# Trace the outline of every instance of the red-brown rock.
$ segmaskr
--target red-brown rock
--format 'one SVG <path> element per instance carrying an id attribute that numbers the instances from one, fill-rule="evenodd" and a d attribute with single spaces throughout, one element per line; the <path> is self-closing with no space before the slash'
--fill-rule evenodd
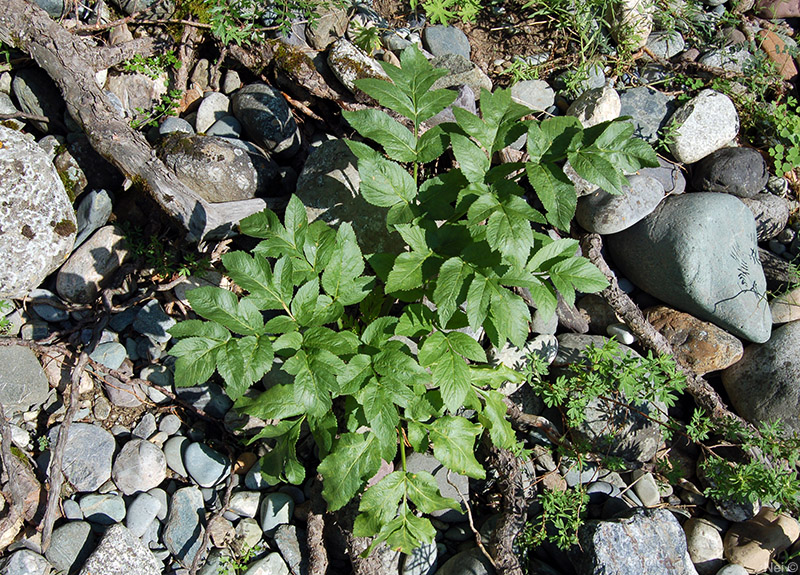
<path id="1" fill-rule="evenodd" d="M 791 55 L 787 52 L 787 48 L 784 41 L 780 36 L 773 32 L 768 30 L 762 30 L 758 32 L 761 40 L 761 47 L 767 55 L 770 60 L 775 63 L 778 72 L 785 80 L 790 81 L 795 80 L 798 74 L 798 69 Z"/>

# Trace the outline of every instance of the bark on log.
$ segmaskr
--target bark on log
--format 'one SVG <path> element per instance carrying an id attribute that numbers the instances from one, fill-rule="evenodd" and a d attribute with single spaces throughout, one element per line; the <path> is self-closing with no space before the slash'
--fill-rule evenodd
<path id="1" fill-rule="evenodd" d="M 182 184 L 178 179 L 157 157 L 143 136 L 129 127 L 120 117 L 94 80 L 95 58 L 91 56 L 94 47 L 84 38 L 71 34 L 48 16 L 42 9 L 26 0 L 5 0 L 0 20 L 0 40 L 28 53 L 59 87 L 69 112 L 83 129 L 94 149 L 133 182 L 136 188 L 147 193 L 173 218 L 183 226 L 190 241 L 228 236 L 239 220 L 268 206 L 267 201 L 259 199 L 211 204 Z"/>

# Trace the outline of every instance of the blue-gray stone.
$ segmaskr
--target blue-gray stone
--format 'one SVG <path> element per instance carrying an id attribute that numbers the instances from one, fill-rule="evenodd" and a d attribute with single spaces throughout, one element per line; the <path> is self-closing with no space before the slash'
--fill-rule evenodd
<path id="1" fill-rule="evenodd" d="M 464 505 L 462 495 L 469 494 L 469 482 L 466 476 L 450 471 L 431 455 L 414 452 L 407 457 L 406 468 L 408 472 L 415 472 L 422 471 L 427 472 L 434 476 L 438 487 L 443 496 L 452 498 Z M 453 523 L 467 521 L 467 514 L 451 509 L 433 511 L 432 516 L 444 522 Z"/>
<path id="2" fill-rule="evenodd" d="M 116 332 L 121 332 L 126 328 L 132 324 L 139 310 L 139 307 L 130 307 L 112 316 L 109 322 L 109 327 Z"/>
<path id="3" fill-rule="evenodd" d="M 667 197 L 652 214 L 627 230 L 606 238 L 611 255 L 623 274 L 640 288 L 676 308 L 716 324 L 735 335 L 756 342 L 764 342 L 769 339 L 772 321 L 766 296 L 766 280 L 758 257 L 756 226 L 752 213 L 740 200 L 727 194 L 693 193 Z"/>
<path id="4" fill-rule="evenodd" d="M 176 320 L 167 315 L 157 300 L 150 300 L 140 309 L 133 323 L 134 330 L 146 336 L 154 342 L 164 343 L 170 340 L 172 336 L 166 331 L 176 324 Z"/>
<path id="5" fill-rule="evenodd" d="M 447 54 L 458 54 L 468 59 L 471 57 L 471 49 L 469 41 L 466 35 L 459 29 L 451 26 L 433 25 L 425 28 L 422 35 L 422 38 L 426 48 L 435 58 Z"/>
<path id="6" fill-rule="evenodd" d="M 132 439 L 125 444 L 115 459 L 112 469 L 112 476 L 115 484 L 126 496 L 142 491 L 146 491 L 159 485 L 166 477 L 166 459 L 163 451 L 152 443 L 139 439 Z"/>
<path id="7" fill-rule="evenodd" d="M 0 348 L 0 400 L 7 414 L 25 411 L 36 405 L 40 405 L 46 401 L 49 391 L 49 383 L 40 363 L 33 351 L 26 347 L 13 345 Z"/>
<path id="8" fill-rule="evenodd" d="M 90 494 L 81 498 L 80 503 L 80 507 L 86 521 L 102 525 L 109 525 L 120 522 L 125 518 L 126 512 L 125 504 L 121 496 L 113 494 Z"/>
<path id="9" fill-rule="evenodd" d="M 580 225 L 588 231 L 601 234 L 611 234 L 619 232 L 632 226 L 654 211 L 658 205 L 664 198 L 664 189 L 659 181 L 651 177 L 639 175 L 628 176 L 628 185 L 624 186 L 622 194 L 611 194 L 603 190 L 598 190 L 590 194 L 581 196 L 578 200 L 575 217 Z"/>
<path id="10" fill-rule="evenodd" d="M 52 567 L 45 557 L 27 549 L 21 549 L 10 554 L 0 570 L 0 575 L 49 575 L 52 571 Z"/>
<path id="11" fill-rule="evenodd" d="M 685 42 L 682 35 L 676 30 L 670 31 L 657 31 L 650 34 L 647 40 L 647 48 L 657 56 L 664 59 L 669 59 L 685 50 Z"/>
<path id="12" fill-rule="evenodd" d="M 157 499 L 161 505 L 161 507 L 157 514 L 157 519 L 162 521 L 166 519 L 168 510 L 168 497 L 166 491 L 160 488 L 155 488 L 148 491 L 147 493 Z"/>
<path id="13" fill-rule="evenodd" d="M 208 128 L 206 135 L 229 138 L 241 138 L 243 130 L 241 123 L 234 117 L 229 115 L 221 118 Z"/>
<path id="14" fill-rule="evenodd" d="M 266 535 L 272 535 L 279 525 L 289 523 L 292 517 L 295 503 L 292 497 L 286 494 L 278 492 L 267 494 L 262 501 L 260 511 L 260 524 L 263 530 Z"/>
<path id="15" fill-rule="evenodd" d="M 95 547 L 95 539 L 90 524 L 83 521 L 67 522 L 53 531 L 49 547 L 45 553 L 45 557 L 56 570 L 69 574 L 75 573 L 83 564 Z"/>
<path id="16" fill-rule="evenodd" d="M 190 567 L 195 556 L 201 548 L 204 530 L 204 504 L 202 495 L 198 487 L 184 487 L 176 491 L 171 498 L 170 507 L 163 534 L 163 541 L 170 553 L 185 567 Z"/>
<path id="17" fill-rule="evenodd" d="M 420 546 L 414 549 L 410 555 L 404 556 L 404 560 L 401 575 L 434 575 L 437 566 L 438 552 L 436 542 L 434 541 L 430 543 L 424 543 Z"/>
<path id="18" fill-rule="evenodd" d="M 292 572 L 298 574 L 304 574 L 308 572 L 308 552 L 307 552 L 305 532 L 299 530 L 293 525 L 284 524 L 279 526 L 276 530 L 274 536 L 274 541 L 283 559 Z"/>
<path id="19" fill-rule="evenodd" d="M 35 67 L 18 69 L 12 83 L 12 88 L 14 95 L 19 103 L 21 111 L 30 114 L 60 120 L 66 107 L 58 89 L 52 80 L 41 68 Z M 38 121 L 30 121 L 33 125 L 43 133 L 48 133 L 51 127 L 50 123 Z"/>
<path id="20" fill-rule="evenodd" d="M 194 128 L 185 119 L 172 116 L 166 118 L 159 127 L 158 131 L 159 135 L 164 136 L 173 133 L 183 133 L 191 135 L 195 134 Z"/>
<path id="21" fill-rule="evenodd" d="M 180 388 L 176 388 L 176 394 L 181 400 L 191 404 L 194 408 L 202 410 L 212 417 L 222 419 L 227 411 L 232 407 L 233 403 L 219 385 L 211 383 L 205 385 L 199 386 Z"/>
<path id="22" fill-rule="evenodd" d="M 148 439 L 155 433 L 157 428 L 156 425 L 155 416 L 149 412 L 143 415 L 142 418 L 132 431 L 132 436 L 142 439 Z"/>
<path id="23" fill-rule="evenodd" d="M 178 432 L 182 424 L 180 419 L 175 414 L 169 413 L 164 416 L 159 423 L 158 426 L 159 431 L 162 431 L 168 435 L 173 435 Z"/>
<path id="24" fill-rule="evenodd" d="M 548 83 L 542 80 L 533 79 L 518 82 L 511 87 L 511 91 L 512 99 L 534 111 L 542 111 L 547 109 L 554 104 L 555 97 L 555 93 Z"/>
<path id="25" fill-rule="evenodd" d="M 250 565 L 243 575 L 290 575 L 289 570 L 279 553 L 272 552 L 265 557 L 256 561 Z"/>
<path id="26" fill-rule="evenodd" d="M 248 489 L 259 490 L 266 489 L 274 485 L 266 480 L 261 473 L 261 467 L 260 460 L 250 468 L 245 477 L 245 485 Z"/>
<path id="27" fill-rule="evenodd" d="M 76 238 L 74 248 L 83 243 L 92 233 L 106 224 L 112 212 L 112 201 L 109 193 L 105 190 L 94 190 L 87 193 L 81 200 L 76 211 L 76 215 L 78 230 L 78 234 Z"/>
<path id="28" fill-rule="evenodd" d="M 141 540 L 120 523 L 110 527 L 105 533 L 98 546 L 88 559 L 79 573 L 81 575 L 161 575 L 163 567 L 154 555 Z"/>
<path id="29" fill-rule="evenodd" d="M 35 0 L 36 4 L 41 8 L 46 11 L 51 18 L 57 19 L 61 18 L 64 14 L 65 5 L 63 0 Z"/>
<path id="30" fill-rule="evenodd" d="M 248 136 L 257 144 L 274 153 L 284 153 L 289 157 L 299 149 L 300 138 L 298 129 L 284 97 L 279 91 L 266 84 L 258 83 L 245 86 L 233 94 L 231 100 L 231 107 L 234 115 L 241 123 Z"/>
<path id="31" fill-rule="evenodd" d="M 175 436 L 166 441 L 163 448 L 165 455 L 167 464 L 169 468 L 182 477 L 187 477 L 188 473 L 183 463 L 184 453 L 189 444 L 188 439 L 184 436 Z"/>
<path id="32" fill-rule="evenodd" d="M 208 92 L 203 99 L 198 107 L 195 122 L 196 132 L 208 134 L 208 130 L 215 122 L 228 115 L 230 104 L 229 98 L 225 95 L 219 92 Z"/>
<path id="33" fill-rule="evenodd" d="M 467 58 L 459 54 L 447 54 L 435 58 L 430 62 L 434 67 L 448 69 L 448 74 L 438 79 L 431 88 L 436 89 L 453 87 L 461 85 L 466 85 L 470 87 L 475 95 L 479 98 L 481 93 L 482 88 L 491 91 L 492 87 L 492 81 L 478 66 Z"/>
<path id="34" fill-rule="evenodd" d="M 659 132 L 677 107 L 674 97 L 645 86 L 630 89 L 620 93 L 620 116 L 630 116 L 635 127 L 634 135 L 652 144 L 659 140 Z"/>
<path id="35" fill-rule="evenodd" d="M 83 513 L 80 506 L 77 501 L 71 499 L 67 499 L 62 502 L 62 508 L 64 513 L 64 517 L 69 520 L 75 520 L 79 521 L 83 519 Z"/>
<path id="36" fill-rule="evenodd" d="M 495 575 L 495 570 L 488 558 L 477 547 L 469 550 L 461 552 L 450 558 L 436 573 L 436 575 Z"/>
<path id="37" fill-rule="evenodd" d="M 637 173 L 642 176 L 647 176 L 658 180 L 661 184 L 666 194 L 676 195 L 681 194 L 685 191 L 686 185 L 686 180 L 680 166 L 661 157 L 658 158 L 659 163 L 659 167 L 653 167 L 641 168 Z"/>
<path id="38" fill-rule="evenodd" d="M 127 357 L 127 353 L 125 348 L 121 343 L 111 341 L 98 344 L 95 349 L 90 355 L 91 359 L 100 363 L 110 369 L 117 371 Z"/>
<path id="39" fill-rule="evenodd" d="M 140 493 L 128 506 L 125 524 L 128 529 L 137 537 L 142 537 L 161 511 L 162 505 L 159 499 L 148 493 Z"/>
<path id="40" fill-rule="evenodd" d="M 62 470 L 67 479 L 77 492 L 91 492 L 96 490 L 111 477 L 112 459 L 115 449 L 115 441 L 113 435 L 99 426 L 82 423 L 73 423 L 68 431 L 62 463 Z M 48 435 L 51 445 L 55 445 L 60 426 L 56 426 L 50 430 Z"/>
<path id="41" fill-rule="evenodd" d="M 215 450 L 202 443 L 196 442 L 187 446 L 183 456 L 183 460 L 184 466 L 191 477 L 202 487 L 210 488 L 216 485 L 227 477 L 230 467 L 230 462 L 228 458 Z"/>
<path id="42" fill-rule="evenodd" d="M 155 342 L 148 337 L 142 337 L 137 339 L 136 344 L 136 353 L 140 358 L 155 361 L 159 360 L 164 355 L 166 344 L 157 342 Z"/>
<path id="43" fill-rule="evenodd" d="M 28 295 L 28 301 L 31 305 L 31 307 L 36 314 L 44 320 L 50 322 L 60 322 L 69 320 L 69 311 L 49 304 L 48 301 L 59 306 L 60 303 L 57 297 L 51 291 L 44 289 L 38 288 L 31 291 Z"/>

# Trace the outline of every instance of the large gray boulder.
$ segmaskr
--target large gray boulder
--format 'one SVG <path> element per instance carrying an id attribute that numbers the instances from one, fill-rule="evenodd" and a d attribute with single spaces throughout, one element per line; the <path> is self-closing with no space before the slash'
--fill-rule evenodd
<path id="1" fill-rule="evenodd" d="M 74 245 L 77 229 L 75 214 L 61 180 L 45 152 L 30 138 L 14 130 L 0 125 L 0 244 L 0 298 L 20 298 L 36 287 L 66 259 Z"/>
<path id="2" fill-rule="evenodd" d="M 737 336 L 756 342 L 765 342 L 770 336 L 771 318 L 766 298 L 766 282 L 757 251 L 755 221 L 751 212 L 735 197 L 728 194 L 708 193 L 693 193 L 667 197 L 654 212 L 630 228 L 606 238 L 611 255 L 625 276 L 644 291 L 681 310 L 713 323 Z"/>
<path id="3" fill-rule="evenodd" d="M 172 497 L 163 535 L 163 542 L 172 555 L 185 567 L 190 567 L 195 557 L 200 550 L 205 529 L 203 523 L 204 503 L 202 493 L 198 487 L 184 487 L 176 491 Z"/>
<path id="4" fill-rule="evenodd" d="M 800 321 L 794 321 L 776 329 L 767 343 L 750 345 L 745 349 L 742 359 L 722 372 L 722 380 L 733 406 L 739 415 L 756 425 L 781 419 L 787 432 L 800 432 Z"/>
<path id="5" fill-rule="evenodd" d="M 90 556 L 79 573 L 81 575 L 159 575 L 162 571 L 162 565 L 143 541 L 134 535 L 123 524 L 114 524 L 106 531 L 98 546 Z"/>
<path id="6" fill-rule="evenodd" d="M 48 380 L 37 357 L 29 348 L 13 345 L 6 347 L 0 347 L 0 401 L 7 415 L 16 412 L 25 410 L 32 406 L 42 404 L 47 398 L 49 390 Z"/>
<path id="7" fill-rule="evenodd" d="M 363 253 L 384 252 L 398 253 L 404 242 L 397 232 L 390 232 L 386 227 L 386 210 L 372 205 L 365 201 L 359 193 L 360 179 L 356 159 L 343 140 L 335 140 L 322 143 L 309 157 L 298 179 L 296 194 L 306 207 L 310 222 L 319 219 L 335 226 L 344 221 L 351 222 Z"/>
<path id="8" fill-rule="evenodd" d="M 111 477 L 112 465 L 112 458 L 116 447 L 114 436 L 106 430 L 96 425 L 75 422 L 69 428 L 62 461 L 62 471 L 76 492 L 94 492 Z M 48 436 L 51 446 L 56 444 L 60 425 L 50 429 Z"/>
<path id="9" fill-rule="evenodd" d="M 580 225 L 589 231 L 601 234 L 610 234 L 619 232 L 630 227 L 651 213 L 664 198 L 665 192 L 661 183 L 653 177 L 639 175 L 628 176 L 628 185 L 624 187 L 622 194 L 611 194 L 603 190 L 597 190 L 590 194 L 580 197 L 577 204 L 576 217 Z"/>

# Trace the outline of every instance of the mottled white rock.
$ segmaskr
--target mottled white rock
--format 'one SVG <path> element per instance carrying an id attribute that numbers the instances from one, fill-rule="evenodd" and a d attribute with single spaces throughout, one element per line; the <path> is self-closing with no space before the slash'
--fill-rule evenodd
<path id="1" fill-rule="evenodd" d="M 621 104 L 619 95 L 613 87 L 609 86 L 605 86 L 601 88 L 597 88 L 585 91 L 574 101 L 567 111 L 567 115 L 579 118 L 585 129 L 606 121 L 610 121 L 616 119 L 620 114 Z"/>
<path id="2" fill-rule="evenodd" d="M 692 163 L 700 160 L 726 145 L 737 136 L 740 124 L 738 114 L 734 105 L 728 96 L 707 88 L 690 100 L 674 113 L 667 126 L 667 133 L 671 135 L 668 141 L 668 147 L 675 159 L 683 163 Z"/>

